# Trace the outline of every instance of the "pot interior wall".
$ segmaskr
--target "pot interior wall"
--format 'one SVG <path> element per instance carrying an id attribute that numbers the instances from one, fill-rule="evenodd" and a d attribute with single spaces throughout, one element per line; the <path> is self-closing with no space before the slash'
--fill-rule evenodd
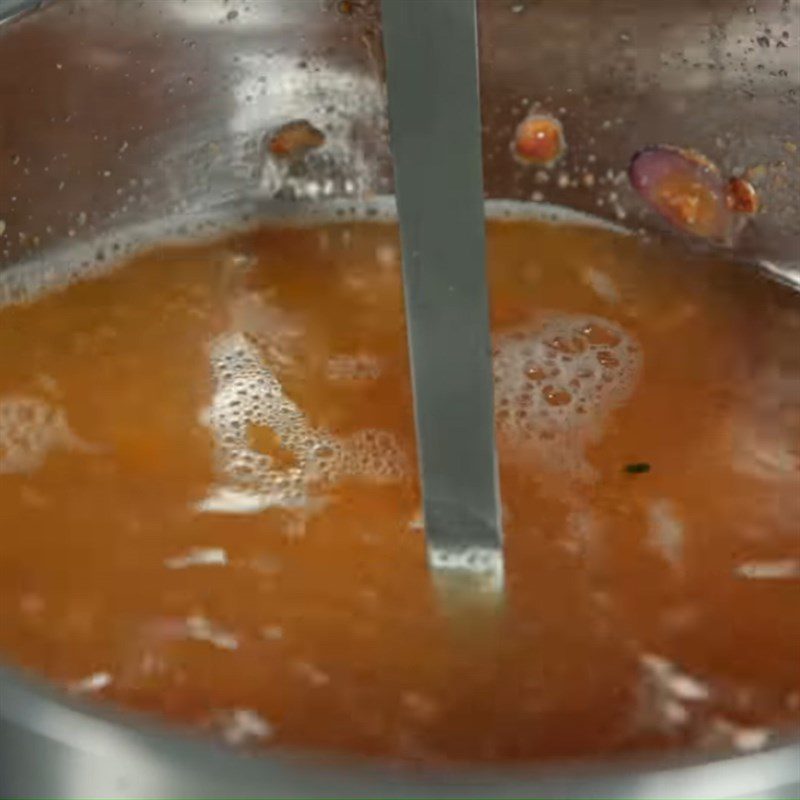
<path id="1" fill-rule="evenodd" d="M 141 3 L 89 0 L 61 0 L 20 14 L 21 0 L 4 0 L 0 7 L 10 19 L 0 28 L 0 92 L 6 108 L 0 129 L 0 268 L 31 259 L 63 243 L 92 242 L 99 236 L 150 221 L 204 214 L 226 200 L 275 200 L 365 199 L 392 191 L 377 0 L 164 0 Z M 628 186 L 626 170 L 632 154 L 645 145 L 664 144 L 695 148 L 719 164 L 724 175 L 749 172 L 764 207 L 739 240 L 739 255 L 796 267 L 800 242 L 798 139 L 800 1 L 763 0 L 757 4 L 724 0 L 677 0 L 668 4 L 637 0 L 480 0 L 480 17 L 486 190 L 488 197 L 543 201 L 577 208 L 634 228 L 665 229 Z M 560 119 L 568 145 L 563 159 L 549 171 L 519 165 L 509 152 L 515 126 L 533 109 Z M 267 157 L 263 139 L 280 124 L 305 118 L 325 133 L 326 146 L 293 165 Z"/>

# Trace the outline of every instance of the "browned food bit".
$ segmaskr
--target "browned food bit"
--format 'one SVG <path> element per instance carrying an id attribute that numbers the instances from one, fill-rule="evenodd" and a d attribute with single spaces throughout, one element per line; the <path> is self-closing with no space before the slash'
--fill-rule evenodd
<path id="1" fill-rule="evenodd" d="M 696 236 L 730 244 L 741 227 L 741 222 L 732 214 L 725 182 L 717 166 L 703 155 L 692 150 L 662 145 L 643 149 L 635 154 L 629 166 L 629 178 L 633 187 L 647 203 L 678 229 Z"/>
<path id="2" fill-rule="evenodd" d="M 759 206 L 759 198 L 752 184 L 744 178 L 732 177 L 726 181 L 715 164 L 697 151 L 661 145 L 640 150 L 633 158 L 629 167 L 629 176 L 632 185 L 649 204 L 674 226 L 693 235 L 731 245 L 746 222 L 746 215 L 757 213 Z"/>
<path id="3" fill-rule="evenodd" d="M 283 125 L 275 131 L 268 135 L 267 148 L 272 155 L 279 158 L 294 159 L 301 158 L 309 152 L 322 146 L 326 142 L 324 133 L 311 124 L 308 120 L 294 120 Z"/>
<path id="4" fill-rule="evenodd" d="M 731 177 L 727 183 L 726 200 L 727 206 L 730 210 L 738 213 L 753 214 L 757 212 L 759 208 L 759 200 L 757 192 L 751 183 L 743 178 L 735 177 Z"/>
<path id="5" fill-rule="evenodd" d="M 545 115 L 529 115 L 517 127 L 511 149 L 514 156 L 520 163 L 527 165 L 550 166 L 562 156 L 566 147 L 563 130 L 560 122 L 555 118 Z"/>

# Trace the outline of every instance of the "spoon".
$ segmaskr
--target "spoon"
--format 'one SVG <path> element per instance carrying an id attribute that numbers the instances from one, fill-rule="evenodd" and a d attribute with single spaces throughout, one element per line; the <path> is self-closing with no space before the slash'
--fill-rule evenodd
<path id="1" fill-rule="evenodd" d="M 405 304 L 428 559 L 435 582 L 449 604 L 482 600 L 494 605 L 503 595 L 504 574 L 498 474 L 494 432 L 492 353 L 489 324 L 479 96 L 476 6 L 474 0 L 382 0 L 383 39 L 387 58 L 387 83 L 391 141 L 401 239 Z"/>

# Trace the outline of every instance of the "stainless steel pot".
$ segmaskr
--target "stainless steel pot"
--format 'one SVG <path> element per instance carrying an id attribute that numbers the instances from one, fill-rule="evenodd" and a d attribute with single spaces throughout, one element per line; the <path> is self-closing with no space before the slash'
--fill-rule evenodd
<path id="1" fill-rule="evenodd" d="M 93 261 L 112 258 L 152 237 L 188 234 L 252 215 L 308 214 L 332 204 L 345 211 L 392 192 L 376 3 L 371 0 L 69 0 L 40 4 L 25 0 L 0 0 L 0 269 L 10 270 L 5 286 L 15 287 L 14 276 L 57 273 Z M 481 0 L 485 175 L 489 197 L 563 204 L 635 228 L 662 229 L 628 188 L 624 170 L 632 153 L 643 145 L 661 142 L 699 149 L 731 174 L 749 167 L 765 206 L 737 246 L 737 256 L 766 263 L 792 282 L 800 280 L 800 176 L 798 145 L 800 2 L 793 0 Z M 800 794 L 800 745 L 786 740 L 758 754 L 706 753 L 610 763 L 557 764 L 525 770 L 420 769 L 334 760 L 318 754 L 278 753 L 248 759 L 148 722 L 71 701 L 8 668 L 0 669 L 0 796 L 449 796 L 788 797 Z M 518 121 L 537 105 L 562 119 L 569 152 L 555 175 L 519 168 L 509 155 L 509 140 Z M 327 131 L 328 147 L 299 166 L 279 168 L 263 158 L 263 136 L 277 125 L 302 117 Z"/>

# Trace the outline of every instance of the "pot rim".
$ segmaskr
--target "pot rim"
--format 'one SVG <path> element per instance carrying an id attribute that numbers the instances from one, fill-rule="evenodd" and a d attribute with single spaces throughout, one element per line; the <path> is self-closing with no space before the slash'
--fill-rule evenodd
<path id="1" fill-rule="evenodd" d="M 606 796 L 610 790 L 615 797 L 752 797 L 776 790 L 791 793 L 800 781 L 800 736 L 785 734 L 764 750 L 744 754 L 731 750 L 669 752 L 658 756 L 651 753 L 617 757 L 610 760 L 568 759 L 541 764 L 492 766 L 452 765 L 443 767 L 349 757 L 324 752 L 276 747 L 263 752 L 244 754 L 222 746 L 207 735 L 184 729 L 140 712 L 124 711 L 101 703 L 67 696 L 41 678 L 23 673 L 17 668 L 0 664 L 0 723 L 16 726 L 84 754 L 103 759 L 106 764 L 118 759 L 135 771 L 143 757 L 195 775 L 223 782 L 229 796 L 252 793 L 256 785 L 260 795 L 265 785 L 290 786 L 296 796 L 340 796 L 465 797 L 545 795 L 552 793 L 562 796 Z"/>

